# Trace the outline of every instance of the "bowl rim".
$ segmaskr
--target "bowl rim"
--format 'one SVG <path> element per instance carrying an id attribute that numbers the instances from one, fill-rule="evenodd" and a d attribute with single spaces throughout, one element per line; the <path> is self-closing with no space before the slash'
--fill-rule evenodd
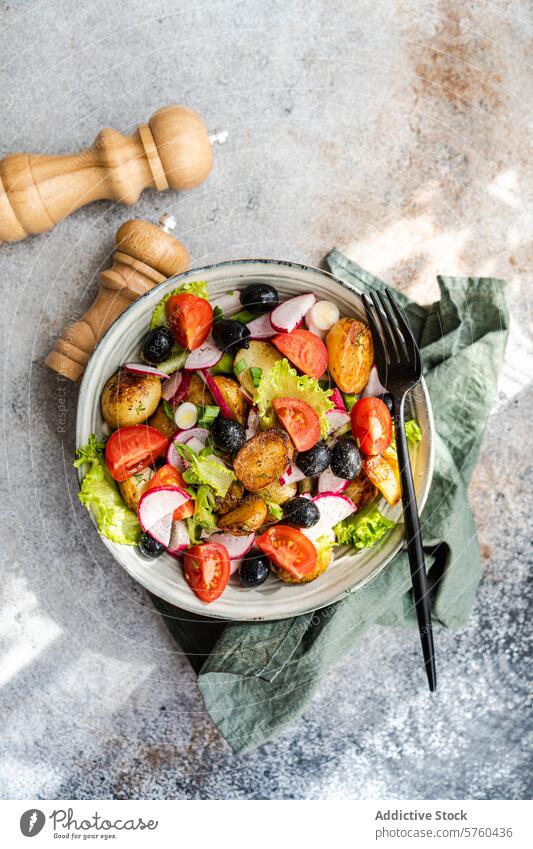
<path id="1" fill-rule="evenodd" d="M 113 321 L 98 342 L 86 365 L 80 385 L 76 409 L 76 449 L 81 445 L 81 411 L 85 394 L 85 385 L 89 383 L 97 362 L 96 354 L 106 338 L 124 318 L 129 311 L 141 301 L 154 298 L 158 291 L 170 283 L 176 283 L 177 287 L 181 278 L 193 275 L 198 277 L 214 270 L 236 266 L 259 265 L 290 268 L 306 272 L 314 272 L 328 278 L 351 294 L 357 294 L 360 298 L 364 292 L 356 286 L 348 284 L 328 271 L 319 267 L 289 260 L 279 260 L 271 258 L 247 258 L 243 259 L 226 260 L 190 268 L 157 284 L 134 300 Z M 277 621 L 311 613 L 335 603 L 365 587 L 380 574 L 404 547 L 406 538 L 401 538 L 395 546 L 367 576 L 359 580 L 354 586 L 345 589 L 325 602 L 311 605 L 296 612 L 283 616 L 256 615 L 242 618 L 228 617 L 210 611 L 208 606 L 199 614 L 196 608 L 178 607 L 175 600 L 163 591 L 157 593 L 143 577 L 137 574 L 133 575 L 125 565 L 117 559 L 110 540 L 100 534 L 93 513 L 89 511 L 91 520 L 100 539 L 109 551 L 115 561 L 138 583 L 148 592 L 160 598 L 177 609 L 190 613 L 221 621 L 237 622 Z M 435 461 L 435 426 L 431 400 L 424 375 L 419 382 L 424 398 L 429 427 L 428 441 L 429 445 L 427 470 L 423 489 L 417 499 L 419 515 L 424 511 L 433 480 Z M 81 466 L 77 471 L 78 486 L 80 489 L 83 478 Z"/>

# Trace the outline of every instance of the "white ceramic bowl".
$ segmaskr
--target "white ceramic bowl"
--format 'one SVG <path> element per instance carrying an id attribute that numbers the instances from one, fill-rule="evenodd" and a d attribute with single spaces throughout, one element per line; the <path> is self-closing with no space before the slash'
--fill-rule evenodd
<path id="1" fill-rule="evenodd" d="M 386 566 L 402 546 L 404 533 L 401 506 L 391 509 L 382 498 L 378 506 L 385 515 L 397 522 L 396 526 L 372 548 L 356 551 L 347 547 L 336 549 L 334 560 L 324 574 L 310 584 L 288 585 L 272 577 L 257 589 L 242 589 L 234 575 L 220 599 L 208 605 L 202 603 L 186 585 L 179 562 L 165 554 L 151 561 L 142 557 L 135 547 L 116 544 L 101 538 L 116 560 L 131 576 L 152 593 L 184 610 L 230 620 L 273 620 L 300 614 L 325 606 L 360 588 Z M 292 263 L 270 260 L 244 260 L 226 262 L 189 271 L 161 284 L 133 303 L 113 324 L 100 342 L 88 364 L 80 389 L 77 416 L 76 446 L 85 445 L 91 432 L 101 435 L 103 422 L 100 409 L 100 397 L 105 381 L 124 362 L 138 359 L 141 340 L 147 330 L 152 309 L 165 293 L 189 280 L 204 280 L 208 281 L 211 303 L 215 305 L 217 296 L 255 282 L 268 282 L 275 286 L 283 299 L 304 292 L 312 292 L 320 299 L 331 299 L 337 303 L 342 315 L 354 315 L 365 319 L 359 291 L 321 270 Z M 411 396 L 412 413 L 421 425 L 423 438 L 412 454 L 413 473 L 420 511 L 426 501 L 433 473 L 434 437 L 432 411 L 426 386 L 423 379 Z"/>

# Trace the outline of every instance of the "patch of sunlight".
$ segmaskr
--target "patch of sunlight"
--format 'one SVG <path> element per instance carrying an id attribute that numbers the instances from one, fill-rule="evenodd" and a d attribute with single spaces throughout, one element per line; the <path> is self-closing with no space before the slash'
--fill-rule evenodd
<path id="1" fill-rule="evenodd" d="M 423 288 L 427 287 L 428 273 L 455 274 L 462 267 L 461 255 L 469 236 L 467 228 L 442 232 L 438 232 L 432 217 L 428 215 L 422 215 L 415 218 L 404 218 L 396 221 L 374 236 L 360 242 L 355 242 L 350 245 L 348 252 L 359 264 L 377 274 L 382 274 L 395 266 L 423 255 L 426 260 L 426 267 L 424 271 L 424 282 L 413 281 L 418 288 L 409 288 L 408 292 L 411 297 L 423 294 Z"/>
<path id="2" fill-rule="evenodd" d="M 54 798 L 63 780 L 61 773 L 50 765 L 50 760 L 39 763 L 35 761 L 29 763 L 13 757 L 3 757 L 0 763 L 0 788 L 2 788 L 2 798 L 17 799 Z"/>
<path id="3" fill-rule="evenodd" d="M 492 182 L 488 187 L 488 192 L 499 200 L 511 207 L 516 208 L 522 205 L 518 187 L 518 178 L 516 169 L 510 169 L 500 173 Z"/>
<path id="4" fill-rule="evenodd" d="M 498 413 L 508 402 L 525 388 L 531 382 L 533 373 L 533 344 L 515 320 L 511 318 L 510 322 L 508 339 L 504 361 L 499 381 L 496 399 L 490 414 Z"/>
<path id="5" fill-rule="evenodd" d="M 151 663 L 143 663 L 138 660 L 128 661 L 93 651 L 86 650 L 77 657 L 72 659 L 59 670 L 57 674 L 50 677 L 44 690 L 45 698 L 68 707 L 69 713 L 74 713 L 82 722 L 89 722 L 93 716 L 106 716 L 115 712 L 119 706 L 129 703 L 136 704 L 140 701 L 140 706 L 150 710 L 153 706 L 153 698 L 160 698 L 150 687 L 147 693 L 144 687 L 145 683 L 155 671 L 155 665 Z M 139 699 L 134 695 L 137 691 L 141 692 Z"/>
<path id="6" fill-rule="evenodd" d="M 4 581 L 4 591 L 5 605 L 0 613 L 0 636 L 1 642 L 0 667 L 0 687 L 5 684 L 22 669 L 34 660 L 46 648 L 61 635 L 62 629 L 48 616 L 38 609 L 39 605 L 38 599 L 28 588 L 26 580 L 15 576 L 7 576 Z"/>

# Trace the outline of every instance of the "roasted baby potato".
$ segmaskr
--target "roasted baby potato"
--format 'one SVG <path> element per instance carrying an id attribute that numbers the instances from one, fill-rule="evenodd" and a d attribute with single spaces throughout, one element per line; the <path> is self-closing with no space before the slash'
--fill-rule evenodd
<path id="1" fill-rule="evenodd" d="M 329 373 L 341 391 L 349 393 L 360 393 L 367 383 L 374 358 L 372 338 L 369 328 L 363 323 L 354 318 L 342 318 L 334 324 L 327 334 L 326 339 L 329 361 Z"/>
<path id="2" fill-rule="evenodd" d="M 238 452 L 234 461 L 234 471 L 238 478 L 249 491 L 255 492 L 275 481 L 285 470 L 288 464 L 292 460 L 293 450 L 292 442 L 286 432 L 276 428 L 272 428 L 259 433 L 246 443 Z"/>
<path id="3" fill-rule="evenodd" d="M 161 382 L 159 378 L 148 374 L 140 375 L 120 369 L 108 379 L 104 387 L 101 398 L 101 409 L 103 417 L 109 426 L 114 429 L 130 425 L 145 423 L 150 416 L 155 412 L 161 398 Z"/>
<path id="4" fill-rule="evenodd" d="M 188 389 L 184 400 L 192 403 L 198 406 L 216 405 L 214 399 L 211 393 L 199 375 L 194 372 L 191 377 Z"/>
<path id="5" fill-rule="evenodd" d="M 136 513 L 139 501 L 148 483 L 155 473 L 153 469 L 146 468 L 141 471 L 127 478 L 125 481 L 118 483 L 119 490 L 125 503 L 128 508 Z"/>
<path id="6" fill-rule="evenodd" d="M 398 502 L 401 496 L 401 489 L 398 462 L 395 452 L 388 449 L 382 455 L 378 455 L 366 458 L 363 462 L 363 471 L 383 495 L 389 504 L 393 506 Z"/>
<path id="7" fill-rule="evenodd" d="M 235 535 L 247 535 L 257 530 L 265 521 L 267 514 L 267 508 L 265 502 L 257 496 L 253 495 L 248 495 L 235 509 L 219 518 L 217 524 L 218 528 L 228 533 Z"/>
<path id="8" fill-rule="evenodd" d="M 282 485 L 277 478 L 269 485 L 257 491 L 257 495 L 261 497 L 266 501 L 281 505 L 297 494 L 299 484 L 295 483 Z"/>
<path id="9" fill-rule="evenodd" d="M 174 435 L 178 429 L 174 422 L 166 413 L 161 402 L 152 416 L 148 421 L 148 424 L 161 432 L 165 436 L 170 440 Z"/>
<path id="10" fill-rule="evenodd" d="M 348 487 L 342 494 L 348 498 L 354 503 L 358 510 L 360 510 L 374 499 L 377 493 L 376 487 L 363 471 L 358 476 L 358 477 L 351 481 Z"/>
<path id="11" fill-rule="evenodd" d="M 237 381 L 223 375 L 216 375 L 214 379 L 223 397 L 231 411 L 235 419 L 242 425 L 246 425 L 248 414 L 248 404 Z"/>
<path id="12" fill-rule="evenodd" d="M 327 568 L 333 558 L 333 549 L 325 549 L 317 556 L 317 563 L 313 572 L 303 578 L 299 579 L 271 562 L 271 570 L 281 580 L 286 583 L 299 584 L 308 583 L 319 577 Z"/>
<path id="13" fill-rule="evenodd" d="M 274 346 L 267 342 L 251 340 L 248 348 L 242 348 L 236 353 L 234 361 L 234 369 L 239 363 L 244 362 L 247 367 L 238 373 L 238 379 L 242 386 L 249 395 L 253 397 L 255 392 L 255 388 L 250 370 L 252 367 L 261 369 L 262 372 L 268 372 L 276 362 L 284 357 Z"/>
<path id="14" fill-rule="evenodd" d="M 233 480 L 226 494 L 223 498 L 217 496 L 216 503 L 216 509 L 219 514 L 223 515 L 228 513 L 236 508 L 242 500 L 244 493 L 244 485 L 238 481 Z"/>

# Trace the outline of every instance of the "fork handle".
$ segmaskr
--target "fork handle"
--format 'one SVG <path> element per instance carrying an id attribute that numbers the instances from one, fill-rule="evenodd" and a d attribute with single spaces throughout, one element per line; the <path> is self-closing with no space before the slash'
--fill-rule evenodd
<path id="1" fill-rule="evenodd" d="M 401 481 L 402 497 L 408 556 L 409 560 L 416 614 L 427 676 L 430 690 L 435 691 L 437 686 L 430 604 L 428 585 L 418 510 L 405 429 L 405 396 L 403 396 L 399 404 L 394 418 L 398 458 Z"/>

